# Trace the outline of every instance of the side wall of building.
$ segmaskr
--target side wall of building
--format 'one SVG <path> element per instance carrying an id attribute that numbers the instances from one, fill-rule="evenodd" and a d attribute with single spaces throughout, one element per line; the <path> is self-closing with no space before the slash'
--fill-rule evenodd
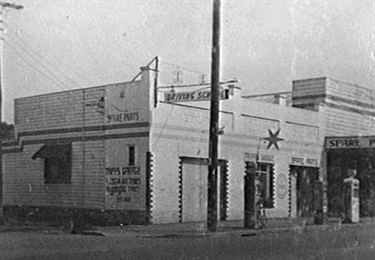
<path id="1" fill-rule="evenodd" d="M 104 191 L 104 177 L 102 173 L 104 169 L 104 143 L 102 138 L 103 132 L 98 126 L 103 125 L 103 116 L 97 104 L 103 96 L 104 88 L 94 88 L 90 89 L 39 96 L 15 100 L 15 124 L 18 143 L 4 148 L 4 206 L 49 206 L 95 208 L 102 208 L 104 201 L 103 197 Z M 72 147 L 71 184 L 46 184 L 44 178 L 44 160 L 39 158 L 32 159 L 33 155 L 46 144 L 53 143 L 71 143 Z M 92 103 L 97 105 L 91 107 L 86 105 Z"/>
<path id="2" fill-rule="evenodd" d="M 327 80 L 326 88 L 327 96 L 325 103 L 326 103 L 327 119 L 327 132 L 326 136 L 337 136 L 360 135 L 370 135 L 374 133 L 375 127 L 375 91 L 358 86 L 333 80 Z"/>
<path id="3" fill-rule="evenodd" d="M 149 143 L 150 113 L 153 90 L 150 86 L 152 76 L 149 69 L 142 68 L 142 80 L 103 86 L 24 98 L 15 101 L 15 121 L 17 140 L 4 144 L 4 207 L 39 207 L 47 210 L 62 209 L 96 210 L 98 214 L 108 211 L 121 215 L 122 223 L 129 221 L 141 223 L 146 221 L 146 189 L 147 155 L 149 151 Z M 70 177 L 68 181 L 60 182 L 49 182 L 45 176 L 46 168 L 45 163 L 49 155 L 33 156 L 47 147 L 61 144 L 67 144 L 71 147 L 70 156 L 71 165 Z"/>
<path id="4" fill-rule="evenodd" d="M 299 80 L 293 82 L 293 106 L 317 111 L 320 103 L 324 103 L 326 107 L 326 136 L 372 135 L 375 129 L 375 91 L 355 85 L 342 82 L 326 78 L 318 78 L 316 79 Z"/>

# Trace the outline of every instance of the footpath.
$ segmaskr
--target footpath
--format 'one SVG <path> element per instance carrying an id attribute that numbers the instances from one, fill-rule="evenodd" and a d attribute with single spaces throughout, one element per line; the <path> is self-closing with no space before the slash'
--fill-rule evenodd
<path id="1" fill-rule="evenodd" d="M 162 238 L 186 236 L 218 236 L 222 235 L 229 236 L 251 236 L 273 234 L 291 232 L 321 231 L 331 231 L 345 229 L 359 229 L 366 228 L 366 226 L 375 226 L 375 219 L 367 218 L 362 218 L 360 223 L 354 223 L 348 224 L 341 223 L 341 220 L 337 218 L 330 218 L 325 224 L 321 225 L 313 224 L 312 219 L 269 219 L 265 228 L 255 230 L 246 228 L 245 229 L 243 221 L 232 221 L 218 222 L 217 232 L 207 232 L 206 223 L 187 223 L 165 224 L 139 225 L 133 225 L 105 227 L 95 227 L 95 229 L 91 231 L 83 231 L 81 235 L 123 236 L 144 237 L 158 237 Z"/>
<path id="2" fill-rule="evenodd" d="M 217 232 L 207 232 L 206 223 L 202 222 L 198 223 L 153 224 L 151 225 L 131 225 L 109 226 L 95 226 L 89 230 L 80 230 L 73 233 L 77 235 L 109 236 L 121 236 L 139 238 L 154 238 L 191 237 L 214 236 L 252 236 L 293 232 L 307 232 L 332 231 L 344 229 L 375 230 L 375 218 L 361 218 L 360 223 L 347 224 L 341 223 L 340 219 L 336 218 L 329 218 L 326 224 L 321 225 L 313 224 L 312 219 L 268 219 L 266 228 L 256 230 L 245 228 L 243 221 L 226 221 L 218 222 Z M 9 232 L 26 232 L 52 234 L 50 233 L 67 234 L 71 233 L 71 227 L 56 227 L 43 224 L 21 223 L 18 222 L 10 224 L 0 225 L 0 233 Z"/>

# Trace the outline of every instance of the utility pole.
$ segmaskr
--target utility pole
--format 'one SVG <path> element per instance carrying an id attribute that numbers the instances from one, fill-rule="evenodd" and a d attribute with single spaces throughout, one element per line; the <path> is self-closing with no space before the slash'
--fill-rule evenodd
<path id="1" fill-rule="evenodd" d="M 2 137 L 0 134 L 0 222 L 2 222 L 3 214 L 3 176 L 2 145 Z M 3 38 L 1 34 L 0 45 L 0 124 L 2 121 L 2 92 L 3 66 Z M 1 26 L 4 24 L 3 19 L 3 13 L 6 8 L 9 8 L 17 10 L 23 9 L 23 6 L 14 4 L 12 3 L 4 2 L 0 2 L 0 24 L 2 33 L 4 32 L 4 28 Z"/>
<path id="2" fill-rule="evenodd" d="M 219 126 L 218 128 L 219 116 L 219 100 L 220 78 L 220 0 L 213 0 L 213 25 L 212 48 L 211 78 L 211 98 L 210 115 L 209 138 L 209 154 L 208 177 L 208 181 L 207 226 L 207 232 L 215 232 L 217 229 L 218 212 L 217 207 L 218 205 L 217 200 L 218 194 L 217 190 L 218 170 L 218 134 Z"/>

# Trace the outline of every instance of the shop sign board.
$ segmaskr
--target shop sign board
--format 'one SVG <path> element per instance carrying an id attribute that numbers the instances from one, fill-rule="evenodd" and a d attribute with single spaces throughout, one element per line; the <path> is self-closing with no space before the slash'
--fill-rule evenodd
<path id="1" fill-rule="evenodd" d="M 293 156 L 292 158 L 291 156 L 291 160 L 290 164 L 292 165 L 299 166 L 316 167 L 319 167 L 319 160 L 315 158 L 296 157 Z"/>
<path id="2" fill-rule="evenodd" d="M 165 93 L 165 101 L 168 102 L 182 102 L 203 101 L 207 101 L 211 99 L 211 91 L 206 89 L 204 90 L 198 90 L 186 92 L 180 92 L 170 91 Z M 222 89 L 219 94 L 219 98 L 223 100 L 224 99 L 229 99 L 228 89 Z"/>
<path id="3" fill-rule="evenodd" d="M 371 148 L 375 147 L 375 136 L 368 136 L 364 137 L 327 137 L 326 139 L 325 148 L 328 149 L 340 149 L 361 148 Z"/>
<path id="4" fill-rule="evenodd" d="M 273 164 L 275 161 L 274 155 L 270 154 L 265 154 L 249 153 L 245 153 L 245 161 L 254 161 L 264 163 L 269 163 Z"/>
<path id="5" fill-rule="evenodd" d="M 106 168 L 106 182 L 105 186 L 106 190 L 106 208 L 111 209 L 116 209 L 137 208 L 140 202 L 141 178 L 141 167 L 131 166 L 129 167 L 112 167 Z"/>

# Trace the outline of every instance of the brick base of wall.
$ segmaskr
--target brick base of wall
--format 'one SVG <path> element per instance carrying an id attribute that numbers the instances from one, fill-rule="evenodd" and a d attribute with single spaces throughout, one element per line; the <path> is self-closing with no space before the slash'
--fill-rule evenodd
<path id="1" fill-rule="evenodd" d="M 48 223 L 54 225 L 69 225 L 73 224 L 83 228 L 88 228 L 94 225 L 101 226 L 107 226 L 135 224 L 149 224 L 148 219 L 146 215 L 146 211 L 137 211 L 109 210 L 87 209 L 66 208 L 56 207 L 42 207 L 20 206 L 3 206 L 5 218 L 12 218 L 21 221 L 38 223 L 39 222 Z"/>

